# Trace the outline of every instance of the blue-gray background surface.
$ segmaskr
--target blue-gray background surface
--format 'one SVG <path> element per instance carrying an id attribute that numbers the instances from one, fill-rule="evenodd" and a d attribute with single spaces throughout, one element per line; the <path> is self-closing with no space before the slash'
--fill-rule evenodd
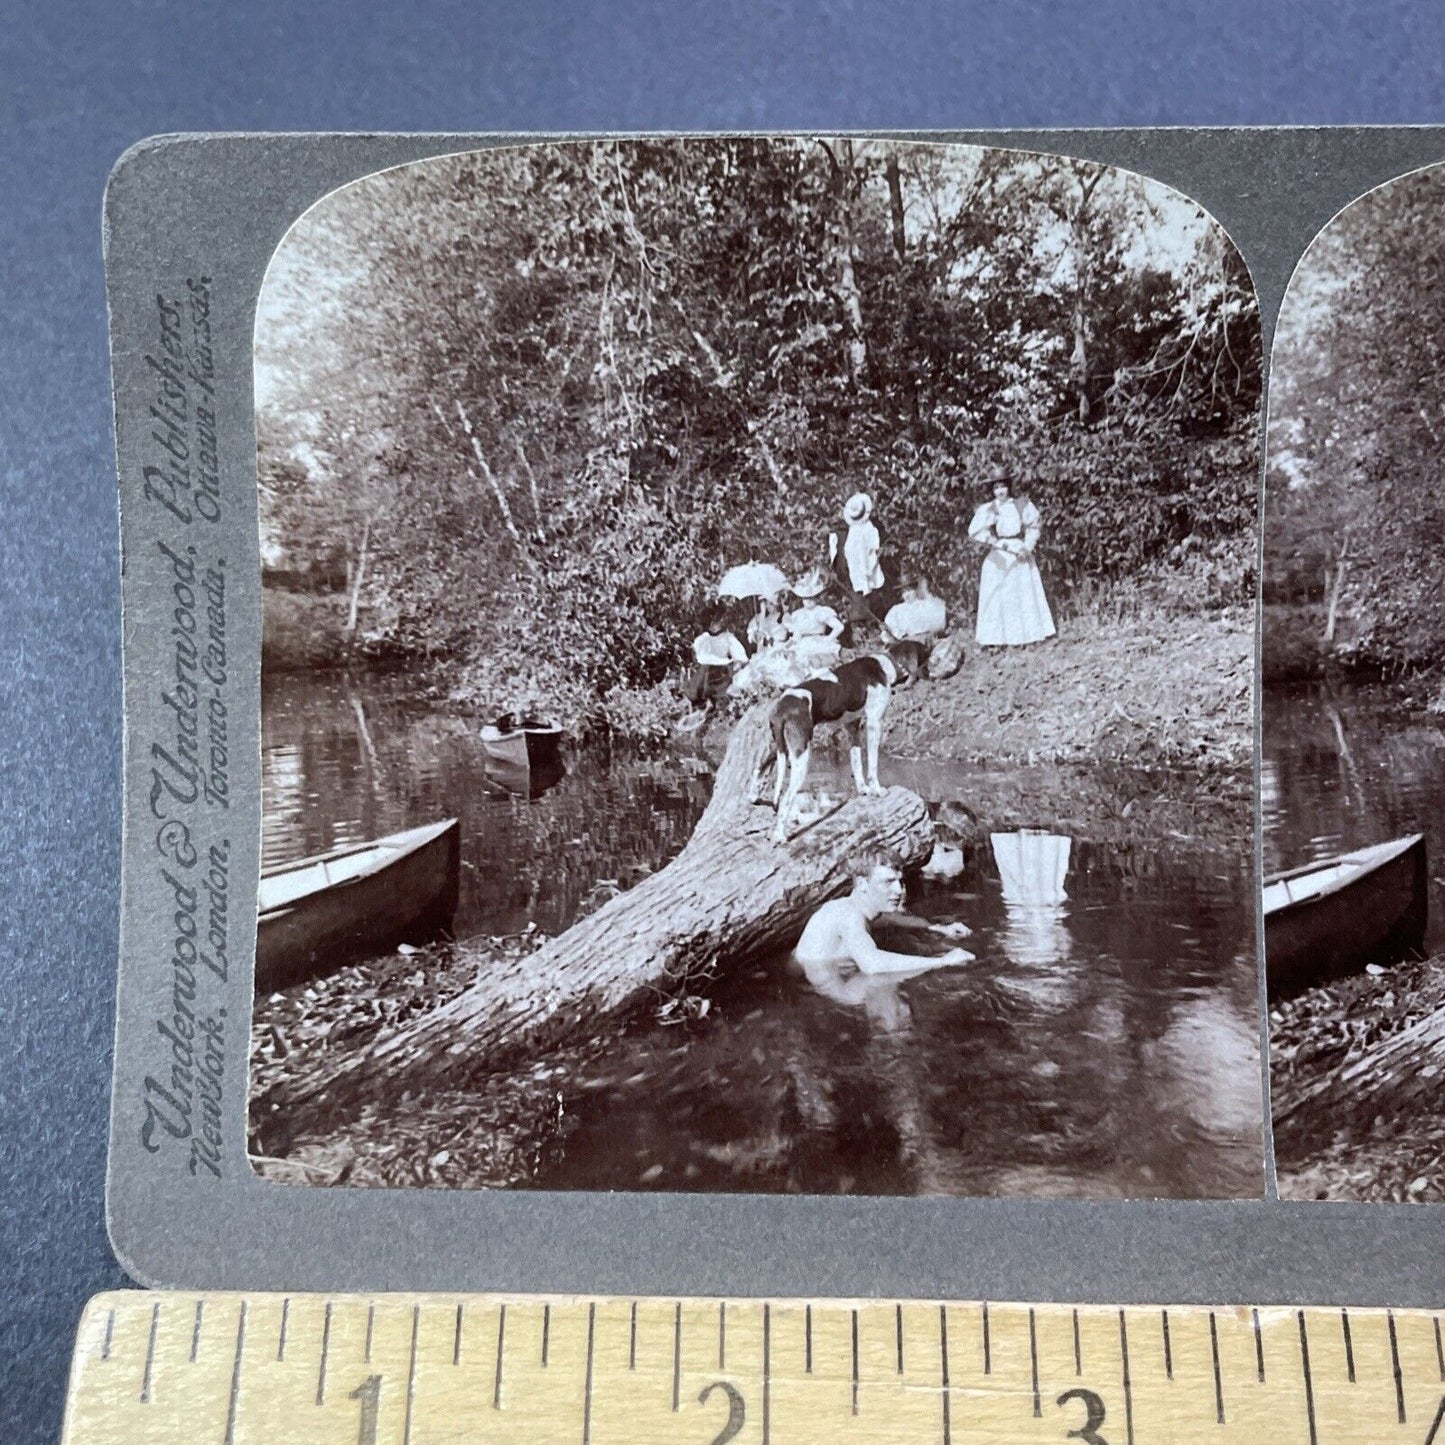
<path id="1" fill-rule="evenodd" d="M 536 0 L 512 4 L 151 3 L 39 6 L 7 0 L 0 13 L 0 695 L 0 1429 L 13 1445 L 56 1438 L 71 1333 L 84 1298 L 123 1281 L 105 1242 L 102 1190 L 117 919 L 120 725 L 118 571 L 99 216 L 105 174 L 125 146 L 149 133 L 183 130 L 502 130 L 1330 123 L 1445 122 L 1445 8 L 1432 1 L 1183 0 L 1173 5 L 1072 0 L 970 0 L 966 3 L 679 3 L 675 0 Z"/>

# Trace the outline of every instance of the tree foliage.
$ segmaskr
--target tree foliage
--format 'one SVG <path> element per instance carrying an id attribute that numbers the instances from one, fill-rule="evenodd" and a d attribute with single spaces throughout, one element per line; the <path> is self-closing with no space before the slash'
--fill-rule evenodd
<path id="1" fill-rule="evenodd" d="M 1257 308 L 1244 266 L 1223 232 L 1183 198 L 1129 174 L 1080 162 L 971 148 L 745 139 L 540 145 L 438 158 L 374 175 L 326 197 L 292 229 L 268 275 L 256 331 L 263 521 L 294 555 L 352 551 L 371 522 L 366 598 L 371 628 L 410 650 L 458 659 L 473 691 L 502 695 L 525 673 L 538 694 L 581 714 L 612 689 L 652 685 L 682 658 L 724 567 L 757 555 L 796 569 L 815 561 L 848 493 L 870 490 L 896 554 L 930 570 L 959 611 L 971 597 L 977 558 L 967 550 L 966 524 L 992 470 L 1006 466 L 1044 511 L 1051 586 L 1211 558 L 1195 580 L 1210 600 L 1247 595 L 1260 375 Z"/>
<path id="2" fill-rule="evenodd" d="M 1342 649 L 1359 661 L 1392 668 L 1438 664 L 1445 656 L 1445 491 L 1439 462 L 1445 438 L 1445 253 L 1440 222 L 1445 210 L 1445 167 L 1435 167 L 1384 185 L 1347 208 L 1317 237 L 1290 286 L 1276 341 L 1270 418 L 1266 578 L 1277 600 L 1324 601 L 1337 582 L 1352 623 Z"/>

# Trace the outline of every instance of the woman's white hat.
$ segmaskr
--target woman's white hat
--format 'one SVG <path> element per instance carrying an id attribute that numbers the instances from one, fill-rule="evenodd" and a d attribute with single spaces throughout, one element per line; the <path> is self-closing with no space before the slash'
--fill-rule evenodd
<path id="1" fill-rule="evenodd" d="M 828 578 L 822 568 L 815 567 L 794 582 L 791 589 L 796 596 L 805 600 L 817 597 L 825 590 L 828 584 Z"/>
<path id="2" fill-rule="evenodd" d="M 871 514 L 873 504 L 870 497 L 862 492 L 853 494 L 847 501 L 843 509 L 843 518 L 850 524 L 866 521 Z"/>

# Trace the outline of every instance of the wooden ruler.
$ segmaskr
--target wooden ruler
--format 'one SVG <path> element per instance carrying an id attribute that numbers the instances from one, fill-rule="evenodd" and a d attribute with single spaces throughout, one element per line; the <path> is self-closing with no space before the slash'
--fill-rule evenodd
<path id="1" fill-rule="evenodd" d="M 919 1302 L 394 1295 L 333 1297 L 128 1291 L 99 1295 L 85 1309 L 74 1356 L 64 1438 L 66 1445 L 437 1445 L 441 1442 L 555 1442 L 559 1445 L 728 1445 L 850 1445 L 854 1442 L 1082 1442 L 1086 1445 L 1216 1442 L 1445 1445 L 1445 1357 L 1439 1316 L 1414 1310 L 1247 1307 L 1127 1307 Z"/>

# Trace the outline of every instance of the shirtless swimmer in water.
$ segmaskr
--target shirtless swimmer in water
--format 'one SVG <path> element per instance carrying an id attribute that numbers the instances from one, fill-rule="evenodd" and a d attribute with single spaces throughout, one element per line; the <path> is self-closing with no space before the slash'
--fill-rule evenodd
<path id="1" fill-rule="evenodd" d="M 824 976 L 835 975 L 840 966 L 852 963 L 863 976 L 912 974 L 973 961 L 974 955 L 956 946 L 939 956 L 898 953 L 881 948 L 872 937 L 871 924 L 885 914 L 897 915 L 892 921 L 925 932 L 956 938 L 969 934 L 964 924 L 934 926 L 898 913 L 905 895 L 900 871 L 885 860 L 863 865 L 854 875 L 852 891 L 847 896 L 824 903 L 809 920 L 795 948 L 794 957 L 816 987 Z"/>

